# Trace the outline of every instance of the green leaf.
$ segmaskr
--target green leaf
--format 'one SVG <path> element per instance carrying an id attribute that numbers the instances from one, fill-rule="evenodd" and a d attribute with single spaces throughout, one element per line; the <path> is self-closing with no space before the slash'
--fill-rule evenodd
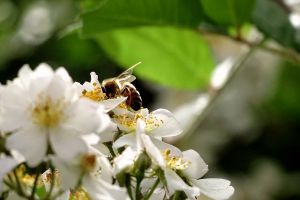
<path id="1" fill-rule="evenodd" d="M 98 8 L 90 12 L 83 13 L 81 17 L 83 24 L 82 30 L 84 35 L 92 35 L 104 31 L 121 28 L 151 25 L 166 25 L 197 28 L 202 18 L 201 6 L 198 0 L 133 0 L 109 0 Z"/>
<path id="2" fill-rule="evenodd" d="M 289 13 L 288 13 L 281 7 L 276 3 L 274 1 L 266 0 L 257 0 L 257 1 L 253 14 L 253 21 L 256 26 L 266 35 L 270 37 L 286 47 L 294 47 L 295 43 L 295 30 L 291 24 L 289 20 Z"/>
<path id="3" fill-rule="evenodd" d="M 135 68 L 134 72 L 139 76 L 146 79 L 151 80 L 166 86 L 170 86 L 183 89 L 197 89 L 202 87 L 208 82 L 213 66 L 212 56 L 206 41 L 197 33 L 187 29 L 179 29 L 168 27 L 143 27 L 134 29 L 118 30 L 101 34 L 98 38 L 98 40 L 106 52 L 114 59 L 119 62 L 122 66 L 127 67 L 141 61 L 141 65 Z"/>
<path id="4" fill-rule="evenodd" d="M 240 26 L 251 18 L 251 14 L 255 3 L 255 0 L 200 0 L 201 4 L 202 2 L 203 9 L 206 15 L 216 22 L 223 25 L 229 25 Z"/>

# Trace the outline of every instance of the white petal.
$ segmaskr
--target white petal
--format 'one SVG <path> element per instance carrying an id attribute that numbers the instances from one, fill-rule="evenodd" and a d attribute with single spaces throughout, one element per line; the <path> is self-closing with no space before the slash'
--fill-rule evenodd
<path id="1" fill-rule="evenodd" d="M 100 103 L 103 103 L 105 107 L 105 112 L 111 111 L 112 110 L 117 107 L 120 103 L 124 102 L 127 98 L 128 97 L 118 97 L 120 98 L 110 99 L 104 100 Z"/>
<path id="2" fill-rule="evenodd" d="M 192 199 L 197 199 L 194 197 L 199 196 L 199 189 L 195 187 L 192 187 L 186 184 L 175 172 L 170 169 L 166 169 L 164 172 L 165 178 L 167 182 L 168 189 L 171 195 L 176 191 L 184 191 L 189 198 Z"/>
<path id="3" fill-rule="evenodd" d="M 54 165 L 59 171 L 59 173 L 61 177 L 61 185 L 63 189 L 65 189 L 74 188 L 77 184 L 79 180 L 81 173 L 81 171 L 79 167 L 78 166 L 70 165 L 69 165 L 58 157 L 53 156 L 51 159 Z"/>
<path id="4" fill-rule="evenodd" d="M 103 143 L 99 143 L 95 145 L 93 145 L 93 149 L 94 148 L 98 151 L 103 155 L 107 156 L 111 156 L 110 152 L 107 146 L 106 147 Z"/>
<path id="5" fill-rule="evenodd" d="M 143 150 L 144 148 L 144 146 L 141 135 L 145 135 L 145 132 L 146 124 L 143 120 L 139 119 L 137 120 L 136 131 L 136 143 L 137 151 L 139 152 Z"/>
<path id="6" fill-rule="evenodd" d="M 141 135 L 142 140 L 146 151 L 147 153 L 157 165 L 163 168 L 165 168 L 165 166 L 166 164 L 161 152 L 153 143 L 149 136 L 147 135 Z"/>
<path id="7" fill-rule="evenodd" d="M 163 120 L 163 124 L 159 126 L 159 127 L 152 130 L 151 133 L 154 136 L 163 137 L 167 137 L 179 135 L 182 131 L 179 125 L 179 123 L 175 118 L 173 114 L 169 111 L 164 109 L 159 109 L 151 113 L 152 114 L 159 120 Z"/>
<path id="8" fill-rule="evenodd" d="M 99 81 L 98 76 L 95 72 L 91 72 L 90 74 L 91 80 L 90 82 L 91 84 L 96 83 L 99 85 L 100 85 Z"/>
<path id="9" fill-rule="evenodd" d="M 222 200 L 227 199 L 234 193 L 234 189 L 231 185 L 230 187 L 230 181 L 224 179 L 208 178 L 210 179 L 206 179 L 192 180 L 192 182 L 200 189 L 200 193 L 202 193 L 206 196 L 213 199 L 218 200 Z"/>
<path id="10" fill-rule="evenodd" d="M 87 152 L 88 148 L 87 145 L 83 139 L 78 135 L 68 132 L 68 130 L 60 129 L 55 130 L 57 131 L 53 131 L 49 134 L 50 138 L 51 146 L 53 150 L 56 154 L 57 156 L 66 161 L 68 161 L 73 159 L 78 155 L 82 153 Z"/>
<path id="11" fill-rule="evenodd" d="M 7 132 L 15 130 L 23 126 L 27 118 L 28 100 L 26 100 L 26 96 L 28 96 L 25 91 L 20 88 L 19 86 L 12 84 L 11 84 L 6 87 L 3 87 L 3 88 L 1 92 L 1 101 L 2 107 L 0 119 L 0 126 L 1 130 Z"/>
<path id="12" fill-rule="evenodd" d="M 0 159 L 0 182 L 2 182 L 3 177 L 15 167 L 19 164 L 15 159 L 11 157 L 6 156 L 1 158 Z M 1 186 L 0 189 L 1 191 Z"/>
<path id="13" fill-rule="evenodd" d="M 137 152 L 132 149 L 131 147 L 127 147 L 122 153 L 122 154 L 116 157 L 115 157 L 114 161 L 113 172 L 115 175 L 124 170 L 128 168 L 129 167 L 133 166 L 135 160 L 137 156 Z"/>
<path id="14" fill-rule="evenodd" d="M 206 174 L 208 170 L 208 166 L 197 152 L 193 150 L 189 150 L 182 152 L 183 154 L 183 158 L 184 160 L 189 162 L 190 164 L 188 168 L 182 171 L 187 176 L 191 178 L 198 179 L 205 175 Z"/>
<path id="15" fill-rule="evenodd" d="M 41 63 L 41 65 L 40 63 L 34 71 L 34 76 L 39 77 L 43 77 L 47 76 L 51 75 L 50 76 L 54 74 L 53 70 L 50 65 L 49 65 L 46 63 Z"/>
<path id="16" fill-rule="evenodd" d="M 30 127 L 32 128 L 25 128 L 20 130 L 15 133 L 14 133 L 7 138 L 6 145 L 7 148 L 12 150 L 16 150 L 22 153 L 26 159 L 27 162 L 30 167 L 34 167 L 38 165 L 43 159 L 45 157 L 48 145 L 47 141 L 46 132 Z"/>
<path id="17" fill-rule="evenodd" d="M 101 176 L 100 174 L 101 179 L 109 183 L 112 183 L 113 179 L 113 174 L 112 167 L 108 159 L 103 156 L 100 156 L 99 159 L 99 164 L 101 168 Z"/>
<path id="18" fill-rule="evenodd" d="M 47 90 L 44 92 L 47 92 L 47 96 L 51 97 L 52 100 L 55 101 L 59 100 L 64 98 L 67 88 L 67 84 L 66 83 L 59 75 L 55 74 L 52 78 L 51 81 L 45 90 Z"/>
<path id="19" fill-rule="evenodd" d="M 100 133 L 99 134 L 101 142 L 108 142 L 113 140 L 116 133 L 118 132 L 117 125 L 111 121 L 110 120 L 108 127 Z"/>
<path id="20" fill-rule="evenodd" d="M 136 138 L 135 134 L 129 133 L 130 134 L 126 134 L 122 136 L 113 143 L 113 147 L 117 149 L 118 148 L 122 147 L 126 145 L 132 147 L 134 149 L 136 149 Z"/>
<path id="21" fill-rule="evenodd" d="M 23 86 L 24 84 L 25 88 L 28 88 L 31 77 L 32 79 L 32 74 L 33 72 L 29 66 L 28 64 L 24 65 L 23 65 L 21 69 L 18 72 L 18 77 L 20 80 Z"/>
<path id="22" fill-rule="evenodd" d="M 84 135 L 81 136 L 85 142 L 89 145 L 95 145 L 99 142 L 100 138 L 97 134 L 93 133 Z"/>
<path id="23" fill-rule="evenodd" d="M 67 71 L 64 67 L 58 67 L 60 68 L 56 69 L 55 73 L 60 76 L 63 80 L 67 82 L 72 83 L 72 79 Z"/>
<path id="24" fill-rule="evenodd" d="M 174 156 L 182 157 L 183 155 L 181 151 L 176 147 L 170 144 L 164 142 L 156 138 L 150 137 L 152 142 L 153 142 L 153 143 L 161 152 L 167 149 L 169 149 L 171 151 L 171 155 Z"/>
<path id="25" fill-rule="evenodd" d="M 70 114 L 68 121 L 64 123 L 64 126 L 69 129 L 70 129 L 79 134 L 85 134 L 96 133 L 99 129 L 99 128 L 103 130 L 110 125 L 109 124 L 109 123 L 107 115 L 102 112 L 103 111 L 103 107 L 102 107 L 98 104 L 86 98 L 81 98 L 75 103 L 74 103 L 70 109 Z"/>

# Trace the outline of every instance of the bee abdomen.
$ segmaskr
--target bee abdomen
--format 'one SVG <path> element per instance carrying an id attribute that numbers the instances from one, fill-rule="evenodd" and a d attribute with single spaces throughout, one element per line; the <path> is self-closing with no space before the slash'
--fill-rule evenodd
<path id="1" fill-rule="evenodd" d="M 121 94 L 123 96 L 127 97 L 126 104 L 132 108 L 132 109 L 136 111 L 140 109 L 141 109 L 142 105 L 142 99 L 139 92 L 138 92 L 134 86 L 130 84 L 129 86 L 129 84 L 125 86 Z"/>

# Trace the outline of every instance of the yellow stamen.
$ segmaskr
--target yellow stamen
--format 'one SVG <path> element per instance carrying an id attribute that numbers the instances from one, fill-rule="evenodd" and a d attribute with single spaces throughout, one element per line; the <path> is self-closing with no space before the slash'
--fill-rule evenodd
<path id="1" fill-rule="evenodd" d="M 97 159 L 95 154 L 86 154 L 82 156 L 81 161 L 81 166 L 82 170 L 86 172 L 90 172 L 94 170 L 96 165 Z"/>
<path id="2" fill-rule="evenodd" d="M 190 164 L 190 162 L 189 161 L 185 161 L 182 157 L 174 156 L 171 155 L 171 153 L 170 149 L 167 149 L 163 151 L 162 154 L 167 164 L 167 166 L 174 170 L 183 170 L 188 168 Z"/>
<path id="3" fill-rule="evenodd" d="M 63 112 L 65 105 L 63 101 L 54 101 L 49 97 L 45 98 L 40 98 L 33 109 L 32 110 L 32 114 L 33 122 L 43 127 L 52 127 L 58 125 L 64 118 L 64 112 Z"/>
<path id="4" fill-rule="evenodd" d="M 94 88 L 92 89 L 94 90 L 86 91 L 88 90 L 83 90 L 82 92 L 82 96 L 85 97 L 86 97 L 92 100 L 96 101 L 100 101 L 104 100 L 106 96 L 103 92 L 101 87 L 97 85 L 98 84 L 94 82 L 93 84 L 92 84 Z"/>

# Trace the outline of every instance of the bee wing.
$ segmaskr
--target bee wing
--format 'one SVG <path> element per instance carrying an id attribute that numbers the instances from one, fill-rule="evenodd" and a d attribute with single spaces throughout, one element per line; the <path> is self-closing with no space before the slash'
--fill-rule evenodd
<path id="1" fill-rule="evenodd" d="M 142 62 L 140 62 L 136 64 L 126 70 L 117 77 L 117 78 L 121 84 L 122 83 L 129 82 L 129 83 L 134 81 L 136 78 L 133 74 L 132 76 L 133 70 L 134 68 Z"/>

